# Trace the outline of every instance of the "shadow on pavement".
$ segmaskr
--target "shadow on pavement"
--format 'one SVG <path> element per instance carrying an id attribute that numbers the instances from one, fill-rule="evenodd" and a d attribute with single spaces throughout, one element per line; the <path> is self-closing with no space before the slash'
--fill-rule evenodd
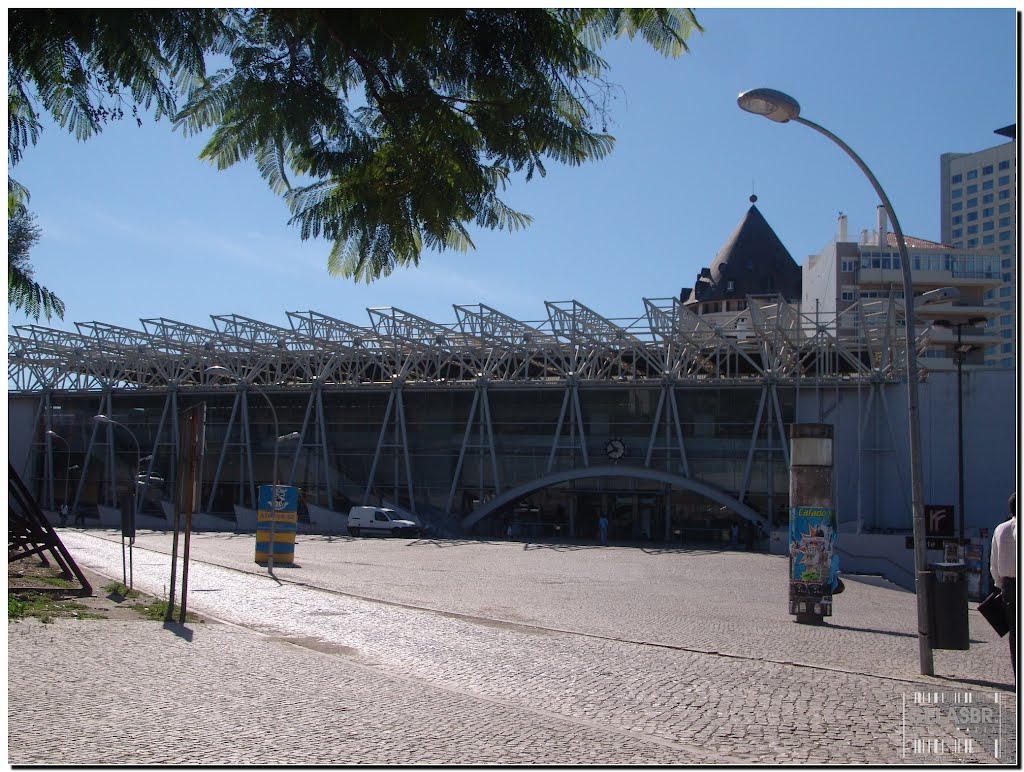
<path id="1" fill-rule="evenodd" d="M 183 624 L 165 621 L 163 624 L 163 628 L 171 632 L 175 635 L 181 638 L 187 642 L 191 642 L 193 638 L 193 631 Z"/>
<path id="2" fill-rule="evenodd" d="M 474 539 L 416 539 L 409 542 L 406 546 L 412 547 L 415 546 L 432 546 L 440 548 L 455 547 L 482 544 L 486 545 L 499 543 L 484 540 Z"/>
<path id="3" fill-rule="evenodd" d="M 601 549 L 603 546 L 596 544 L 574 543 L 532 542 L 523 542 L 523 550 L 531 550 L 548 549 L 556 551 L 570 551 L 590 549 Z"/>
<path id="4" fill-rule="evenodd" d="M 935 675 L 934 677 L 938 679 L 960 683 L 966 683 L 981 687 L 1003 690 L 1010 692 L 1015 692 L 1016 688 L 1015 684 L 1009 683 L 1003 683 L 979 679 Z"/>

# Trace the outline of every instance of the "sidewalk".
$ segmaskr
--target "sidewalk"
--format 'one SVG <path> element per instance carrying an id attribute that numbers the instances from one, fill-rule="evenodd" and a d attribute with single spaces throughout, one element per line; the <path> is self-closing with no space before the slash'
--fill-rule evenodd
<path id="1" fill-rule="evenodd" d="M 193 539 L 193 559 L 212 559 L 226 568 L 196 561 L 190 579 L 190 609 L 224 620 L 165 630 L 159 623 L 69 621 L 9 624 L 10 763 L 427 764 L 869 764 L 995 762 L 993 740 L 1001 740 L 999 762 L 1007 763 L 1016 744 L 1016 701 L 1002 683 L 965 671 L 959 679 L 914 677 L 913 668 L 880 659 L 869 670 L 861 653 L 834 659 L 830 668 L 814 650 L 839 651 L 864 638 L 903 642 L 902 636 L 870 628 L 913 595 L 849 581 L 843 628 L 770 625 L 772 613 L 726 592 L 716 614 L 690 618 L 661 631 L 662 642 L 649 637 L 672 610 L 655 591 L 625 621 L 599 611 L 595 596 L 617 611 L 650 560 L 661 580 L 677 582 L 698 562 L 692 555 L 642 556 L 622 548 L 554 552 L 502 543 L 419 544 L 406 540 L 301 540 L 296 548 L 300 568 L 278 568 L 279 585 L 251 562 L 251 541 L 210 536 Z M 61 535 L 81 564 L 120 576 L 120 543 L 69 530 Z M 169 565 L 158 535 L 135 550 L 135 584 L 160 596 Z M 781 631 L 803 644 L 784 661 L 775 645 L 738 653 L 725 646 L 745 605 L 747 623 L 764 628 L 746 640 L 767 640 Z M 948 706 L 914 702 L 925 693 L 973 696 L 972 705 L 996 710 L 989 723 L 951 718 Z M 972 652 L 935 652 L 940 677 L 948 654 L 972 654 L 985 670 L 996 670 L 1006 641 L 989 642 L 972 629 Z M 705 555 L 703 569 L 742 557 L 744 565 L 774 571 L 770 556 Z M 676 592 L 674 610 L 707 606 Z M 53 731 L 82 726 L 79 743 Z M 523 593 L 494 605 L 515 584 Z M 376 589 L 378 602 L 352 597 Z M 974 749 L 966 751 L 967 729 L 974 730 Z M 547 595 L 542 609 L 522 605 Z M 767 579 L 748 572 L 744 584 Z M 429 599 L 437 611 L 421 610 Z"/>

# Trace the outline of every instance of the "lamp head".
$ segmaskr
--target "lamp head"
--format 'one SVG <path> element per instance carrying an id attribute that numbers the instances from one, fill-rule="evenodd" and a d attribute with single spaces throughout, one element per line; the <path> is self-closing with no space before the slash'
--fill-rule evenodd
<path id="1" fill-rule="evenodd" d="M 108 424 L 112 423 L 112 419 L 107 416 L 103 414 L 98 414 L 93 417 L 94 421 L 99 423 Z"/>
<path id="2" fill-rule="evenodd" d="M 785 93 L 773 89 L 763 88 L 758 88 L 741 93 L 737 99 L 738 106 L 744 110 L 770 119 L 776 122 L 785 123 L 800 116 L 800 107 L 797 101 Z"/>
<path id="3" fill-rule="evenodd" d="M 227 368 L 221 365 L 215 365 L 204 368 L 204 374 L 208 375 L 225 377 L 234 379 L 233 373 Z"/>

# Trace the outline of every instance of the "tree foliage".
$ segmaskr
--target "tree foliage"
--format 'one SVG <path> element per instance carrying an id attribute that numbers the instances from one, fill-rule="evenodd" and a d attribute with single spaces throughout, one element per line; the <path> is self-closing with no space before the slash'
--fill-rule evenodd
<path id="1" fill-rule="evenodd" d="M 471 249 L 471 226 L 515 230 L 530 223 L 529 215 L 511 209 L 500 197 L 514 175 L 544 175 L 546 162 L 576 165 L 607 156 L 615 142 L 605 129 L 609 86 L 599 48 L 611 38 L 639 36 L 664 56 L 685 53 L 689 34 L 700 27 L 692 12 L 661 9 L 454 9 L 414 10 L 274 8 L 231 11 L 178 10 L 100 11 L 10 10 L 9 162 L 13 165 L 38 134 L 37 103 L 80 137 L 89 136 L 132 104 L 169 117 L 188 134 L 213 131 L 201 155 L 222 169 L 251 158 L 272 190 L 284 196 L 302 238 L 326 238 L 333 244 L 328 263 L 331 272 L 368 281 L 420 260 L 424 249 Z M 229 65 L 208 75 L 203 55 L 223 54 Z"/>
<path id="2" fill-rule="evenodd" d="M 33 271 L 29 261 L 29 251 L 39 240 L 41 233 L 33 215 L 28 210 L 23 202 L 25 193 L 17 184 L 9 182 L 8 209 L 8 244 L 9 266 L 8 297 L 9 305 L 37 320 L 44 314 L 49 321 L 54 314 L 63 319 L 65 307 L 63 302 L 52 292 L 35 281 Z"/>

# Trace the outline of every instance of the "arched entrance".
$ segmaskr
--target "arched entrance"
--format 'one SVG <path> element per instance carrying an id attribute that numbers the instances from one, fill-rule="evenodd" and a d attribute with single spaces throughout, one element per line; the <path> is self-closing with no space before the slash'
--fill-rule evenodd
<path id="1" fill-rule="evenodd" d="M 576 481 L 601 478 L 628 478 L 658 483 L 698 494 L 756 525 L 765 533 L 770 529 L 768 519 L 722 490 L 702 482 L 671 473 L 643 468 L 605 465 L 564 471 L 550 474 L 516 486 L 482 504 L 462 521 L 463 527 L 470 528 L 511 504 L 531 494 L 553 486 Z"/>

